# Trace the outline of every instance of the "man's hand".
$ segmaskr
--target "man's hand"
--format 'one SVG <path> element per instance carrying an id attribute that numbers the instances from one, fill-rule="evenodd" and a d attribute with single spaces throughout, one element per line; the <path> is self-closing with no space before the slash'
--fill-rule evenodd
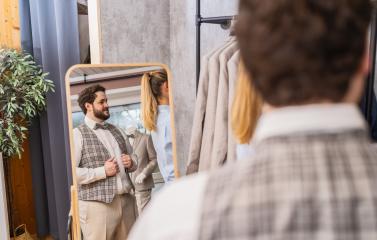
<path id="1" fill-rule="evenodd" d="M 122 162 L 125 168 L 131 168 L 133 166 L 133 162 L 130 156 L 125 154 L 122 154 L 121 157 Z"/>
<path id="2" fill-rule="evenodd" d="M 104 165 L 105 169 L 106 176 L 110 177 L 116 175 L 119 171 L 119 167 L 114 157 L 111 158 L 107 160 L 106 161 Z"/>
<path id="3" fill-rule="evenodd" d="M 140 173 L 137 177 L 136 175 L 135 183 L 140 184 L 145 180 L 146 176 L 144 173 Z"/>

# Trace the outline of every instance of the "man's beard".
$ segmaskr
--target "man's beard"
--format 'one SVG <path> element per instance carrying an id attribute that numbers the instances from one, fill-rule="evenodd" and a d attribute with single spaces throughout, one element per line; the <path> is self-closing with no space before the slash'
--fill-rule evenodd
<path id="1" fill-rule="evenodd" d="M 94 113 L 93 111 L 95 117 L 104 121 L 108 119 L 110 117 L 110 113 L 108 113 L 108 115 L 105 114 L 104 111 L 108 111 L 109 112 L 109 109 L 107 108 L 102 111 L 95 109 L 94 108 Z"/>

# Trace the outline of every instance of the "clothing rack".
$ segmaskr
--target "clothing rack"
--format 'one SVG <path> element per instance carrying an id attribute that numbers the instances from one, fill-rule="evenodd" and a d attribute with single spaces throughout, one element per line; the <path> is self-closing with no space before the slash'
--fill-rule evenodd
<path id="1" fill-rule="evenodd" d="M 198 90 L 199 81 L 200 67 L 200 51 L 201 35 L 200 31 L 201 25 L 202 23 L 211 24 L 217 24 L 222 26 L 222 28 L 226 29 L 230 27 L 230 23 L 234 18 L 234 16 L 227 16 L 211 17 L 205 18 L 201 16 L 200 0 L 197 0 L 196 3 L 196 93 Z"/>
<path id="2" fill-rule="evenodd" d="M 368 122 L 371 127 L 372 123 L 372 114 L 373 94 L 376 77 L 376 70 L 377 58 L 376 54 L 377 46 L 377 10 L 374 6 L 372 21 L 371 26 L 370 51 L 370 64 L 371 68 L 370 71 L 370 75 L 367 80 L 365 86 L 365 114 L 365 118 Z M 201 58 L 200 60 L 201 38 L 201 33 L 200 31 L 202 23 L 209 24 L 216 24 L 220 25 L 225 29 L 230 26 L 231 21 L 234 19 L 234 16 L 227 16 L 211 17 L 205 18 L 201 16 L 201 11 L 200 0 L 197 0 L 196 3 L 196 93 L 198 90 L 199 81 Z"/>

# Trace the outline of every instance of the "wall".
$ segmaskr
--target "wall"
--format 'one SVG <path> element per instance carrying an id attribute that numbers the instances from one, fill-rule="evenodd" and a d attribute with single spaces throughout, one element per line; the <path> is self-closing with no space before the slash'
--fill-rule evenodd
<path id="1" fill-rule="evenodd" d="M 78 15 L 78 22 L 79 34 L 80 54 L 80 62 L 83 63 L 84 63 L 88 55 L 89 51 L 89 30 L 88 19 L 88 15 Z"/>
<path id="2" fill-rule="evenodd" d="M 177 137 L 177 149 L 181 173 L 184 173 L 188 155 L 195 99 L 195 68 L 196 64 L 195 55 L 195 25 L 196 1 L 190 0 L 102 0 L 100 8 L 101 20 L 101 30 L 102 46 L 104 63 L 150 62 L 155 60 L 169 65 L 172 71 Z M 217 25 L 202 24 L 201 37 L 202 55 L 208 52 L 215 47 L 221 45 L 227 38 L 229 32 L 222 29 Z M 237 1 L 221 0 L 202 0 L 201 5 L 203 17 L 235 15 L 237 11 Z"/>
<path id="3" fill-rule="evenodd" d="M 170 51 L 169 47 L 170 35 L 169 10 L 169 0 L 102 0 L 100 3 L 100 26 L 103 55 L 103 63 L 121 63 L 144 62 L 160 62 L 169 65 L 170 61 Z"/>

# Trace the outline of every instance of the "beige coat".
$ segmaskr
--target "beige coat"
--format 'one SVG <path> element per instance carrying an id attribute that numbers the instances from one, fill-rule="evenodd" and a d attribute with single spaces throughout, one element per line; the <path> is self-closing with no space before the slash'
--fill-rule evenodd
<path id="1" fill-rule="evenodd" d="M 236 152 L 237 142 L 233 134 L 233 132 L 231 126 L 231 111 L 233 103 L 235 92 L 235 88 L 236 84 L 239 74 L 239 70 L 240 54 L 239 49 L 232 57 L 228 62 L 229 84 L 229 97 L 228 118 L 228 149 L 227 160 L 228 162 L 232 162 L 236 161 Z"/>
<path id="2" fill-rule="evenodd" d="M 144 173 L 147 177 L 140 185 L 135 183 L 135 187 L 136 191 L 141 191 L 150 189 L 154 187 L 154 184 L 152 174 L 157 164 L 157 158 L 154 146 L 152 141 L 151 136 L 135 131 L 135 137 L 134 141 L 132 145 L 133 150 L 133 154 L 137 154 L 138 163 L 138 167 L 136 171 L 132 173 L 131 178 L 134 183 L 136 178 L 140 173 Z"/>
<path id="3" fill-rule="evenodd" d="M 207 98 L 209 90 L 209 72 L 210 68 L 209 63 L 209 59 L 213 57 L 218 58 L 219 54 L 230 44 L 230 40 L 226 44 L 216 49 L 203 57 L 202 62 L 199 80 L 198 92 L 197 94 L 195 106 L 194 116 L 190 143 L 188 161 L 186 174 L 192 174 L 198 172 L 201 152 L 201 148 L 203 135 L 203 130 L 206 112 L 207 106 Z M 214 67 L 214 66 L 211 66 L 211 70 Z M 217 66 L 215 63 L 215 68 Z"/>
<path id="4" fill-rule="evenodd" d="M 211 159 L 211 165 L 210 169 L 215 169 L 221 166 L 225 163 L 227 159 L 228 147 L 228 121 L 231 119 L 228 119 L 228 107 L 232 107 L 229 104 L 229 90 L 230 78 L 234 76 L 229 75 L 228 62 L 238 49 L 238 45 L 235 41 L 223 51 L 219 56 L 220 64 L 219 82 L 217 99 L 216 112 L 214 126 L 214 130 Z"/>
<path id="5" fill-rule="evenodd" d="M 209 75 L 208 91 L 206 107 L 202 138 L 200 149 L 199 167 L 199 171 L 205 171 L 211 169 L 211 159 L 212 149 L 214 134 L 216 111 L 218 91 L 219 80 L 220 70 L 220 61 L 219 57 L 222 52 L 231 45 L 235 43 L 235 37 L 230 37 L 226 44 L 213 55 L 210 58 L 208 63 Z"/>
<path id="6" fill-rule="evenodd" d="M 231 37 L 227 45 L 217 54 L 213 55 L 209 60 L 209 86 L 205 118 L 203 132 L 202 142 L 200 152 L 199 171 L 205 171 L 211 169 L 211 159 L 213 142 L 214 138 L 215 124 L 217 104 L 218 89 L 219 85 L 220 69 L 220 54 L 231 45 L 235 43 L 235 38 Z"/>

